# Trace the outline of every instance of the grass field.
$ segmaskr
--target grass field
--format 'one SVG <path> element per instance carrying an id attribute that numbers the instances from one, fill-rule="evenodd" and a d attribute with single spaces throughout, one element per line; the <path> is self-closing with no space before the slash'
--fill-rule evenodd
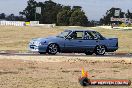
<path id="1" fill-rule="evenodd" d="M 6 26 L 0 26 L 0 50 L 12 50 L 27 51 L 27 47 L 29 42 L 32 38 L 44 37 L 49 36 L 56 35 L 65 29 L 69 28 L 67 27 L 59 27 L 51 28 L 47 29 L 49 28 L 39 27 L 22 27 Z M 122 52 L 131 53 L 132 51 L 132 31 L 126 30 L 128 31 L 119 30 L 115 30 L 99 29 L 95 28 L 92 30 L 96 30 L 98 31 L 103 35 L 107 37 L 118 37 L 119 39 L 119 47 L 120 47 L 118 51 L 116 52 Z M 80 29 L 90 29 L 87 27 L 76 27 L 74 28 Z M 73 28 L 75 27 L 71 27 Z"/>

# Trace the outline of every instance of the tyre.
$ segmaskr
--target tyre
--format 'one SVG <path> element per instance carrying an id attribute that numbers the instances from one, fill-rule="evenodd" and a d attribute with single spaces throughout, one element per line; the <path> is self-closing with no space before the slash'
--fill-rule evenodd
<path id="1" fill-rule="evenodd" d="M 98 55 L 104 55 L 106 51 L 106 50 L 105 46 L 97 46 L 95 49 L 95 54 Z"/>
<path id="2" fill-rule="evenodd" d="M 92 55 L 94 53 L 92 52 L 85 52 L 86 55 Z"/>
<path id="3" fill-rule="evenodd" d="M 85 87 L 90 85 L 91 83 L 89 79 L 84 77 L 84 79 L 83 77 L 80 81 L 79 79 L 80 85 Z"/>
<path id="4" fill-rule="evenodd" d="M 55 55 L 58 51 L 58 46 L 55 44 L 50 44 L 47 49 L 47 53 L 53 55 Z"/>

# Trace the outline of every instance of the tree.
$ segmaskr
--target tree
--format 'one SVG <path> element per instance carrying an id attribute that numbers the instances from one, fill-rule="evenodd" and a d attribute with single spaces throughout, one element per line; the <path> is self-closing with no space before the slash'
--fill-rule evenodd
<path id="1" fill-rule="evenodd" d="M 28 21 L 32 21 L 35 20 L 35 9 L 37 5 L 37 2 L 33 0 L 30 0 L 26 3 L 28 3 L 28 6 L 25 8 L 26 9 L 19 13 L 22 15 L 25 15 Z"/>
<path id="2" fill-rule="evenodd" d="M 13 21 L 15 21 L 15 17 L 14 14 L 10 14 L 10 15 L 6 17 L 6 20 Z"/>
<path id="3" fill-rule="evenodd" d="M 22 16 L 16 16 L 14 17 L 15 21 L 25 21 L 26 19 Z"/>
<path id="4" fill-rule="evenodd" d="M 74 11 L 79 10 L 83 9 L 82 8 L 81 6 L 73 6 L 72 10 Z"/>
<path id="5" fill-rule="evenodd" d="M 0 19 L 5 19 L 5 15 L 6 17 L 5 13 L 1 13 L 0 15 Z"/>
<path id="6" fill-rule="evenodd" d="M 62 10 L 69 10 L 70 11 L 71 10 L 71 6 L 64 6 L 63 5 Z"/>
<path id="7" fill-rule="evenodd" d="M 62 9 L 62 6 L 61 5 L 56 3 L 51 0 L 43 2 L 37 2 L 33 0 L 30 0 L 26 3 L 28 3 L 27 7 L 21 12 L 19 13 L 22 15 L 26 16 L 27 20 L 30 21 L 34 21 L 36 17 L 36 20 L 40 21 L 40 23 L 48 23 L 46 24 L 50 23 L 49 24 L 53 23 L 57 23 L 57 16 L 58 12 Z M 37 14 L 35 10 L 36 10 L 36 7 L 41 7 L 41 14 Z"/>
<path id="8" fill-rule="evenodd" d="M 69 22 L 70 22 L 70 25 L 77 26 L 87 26 L 88 20 L 85 14 L 82 10 L 78 9 L 74 10 L 74 11 L 71 15 Z"/>
<path id="9" fill-rule="evenodd" d="M 71 12 L 71 7 L 69 6 L 64 6 L 62 11 L 60 11 L 57 15 L 57 24 L 62 26 L 66 26 L 69 25 L 69 20 L 71 16 L 72 10 Z"/>
<path id="10" fill-rule="evenodd" d="M 126 14 L 125 13 L 126 17 L 127 18 L 128 18 L 132 19 L 132 13 L 128 10 Z"/>
<path id="11" fill-rule="evenodd" d="M 61 5 L 54 2 L 50 0 L 49 1 L 45 1 L 43 6 L 45 7 L 41 8 L 44 10 L 42 12 L 41 23 L 46 23 L 50 24 L 53 23 L 57 23 L 57 14 L 61 11 L 62 7 Z"/>
<path id="12" fill-rule="evenodd" d="M 70 6 L 64 6 L 60 4 L 56 3 L 51 0 L 50 0 L 43 2 L 37 2 L 33 0 L 29 0 L 28 2 L 28 6 L 21 12 L 19 13 L 22 15 L 26 16 L 26 17 L 28 21 L 32 21 L 35 20 L 35 16 L 39 22 L 40 20 L 40 23 L 46 24 L 50 24 L 55 23 L 59 25 L 71 25 L 86 26 L 88 21 L 88 20 L 85 14 L 81 9 L 83 9 L 79 6 L 73 6 L 72 10 Z M 37 7 L 41 7 L 41 14 L 37 14 L 37 12 L 35 15 L 35 8 Z"/>

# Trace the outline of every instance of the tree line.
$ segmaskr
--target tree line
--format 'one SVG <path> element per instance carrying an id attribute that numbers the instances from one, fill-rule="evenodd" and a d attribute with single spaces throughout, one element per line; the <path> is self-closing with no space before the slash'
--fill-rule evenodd
<path id="1" fill-rule="evenodd" d="M 30 0 L 26 3 L 28 3 L 27 7 L 21 12 L 19 13 L 22 15 L 26 16 L 27 21 L 31 21 L 38 20 L 41 22 L 39 23 L 50 24 L 55 23 L 55 24 L 63 26 L 71 25 L 74 26 L 87 26 L 88 24 L 88 20 L 87 16 L 86 16 L 84 11 L 83 11 L 81 6 L 72 6 L 74 7 L 69 6 L 65 6 L 54 2 L 50 0 L 49 1 L 41 2 L 37 2 L 34 0 Z M 36 7 L 41 7 L 41 14 L 36 13 Z"/>
<path id="2" fill-rule="evenodd" d="M 5 13 L 1 13 L 0 16 L 1 21 L 2 20 L 13 21 L 26 21 L 24 20 L 27 19 L 22 16 L 15 16 L 14 14 L 6 15 Z"/>
<path id="3" fill-rule="evenodd" d="M 49 0 L 44 2 L 37 2 L 34 0 L 28 0 L 27 3 L 27 5 L 23 11 L 19 12 L 20 16 L 15 16 L 14 14 L 6 15 L 3 13 L 0 14 L 0 19 L 3 19 L 13 21 L 40 21 L 40 23 L 45 24 L 52 24 L 54 23 L 60 26 L 90 26 L 103 25 L 103 24 L 107 25 L 113 23 L 110 20 L 111 17 L 120 18 L 124 18 L 124 17 L 132 19 L 132 11 L 131 13 L 129 9 L 126 13 L 124 11 L 123 13 L 121 8 L 116 8 L 112 7 L 111 9 L 107 10 L 105 14 L 100 20 L 101 21 L 97 21 L 91 20 L 93 21 L 88 21 L 88 17 L 86 15 L 84 11 L 83 11 L 81 6 L 65 6 L 52 1 L 53 0 Z M 36 13 L 36 7 L 41 7 L 41 14 Z M 115 10 L 120 10 L 120 12 L 119 16 L 114 16 Z"/>

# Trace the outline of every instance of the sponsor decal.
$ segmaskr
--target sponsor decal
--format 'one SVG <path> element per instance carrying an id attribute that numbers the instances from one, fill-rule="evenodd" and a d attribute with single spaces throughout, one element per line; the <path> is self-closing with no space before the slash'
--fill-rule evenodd
<path id="1" fill-rule="evenodd" d="M 115 10 L 114 16 L 119 16 L 121 11 L 122 10 Z"/>
<path id="2" fill-rule="evenodd" d="M 41 14 L 41 7 L 36 7 L 36 13 Z"/>
<path id="3" fill-rule="evenodd" d="M 111 17 L 111 21 L 118 21 L 128 23 L 132 23 L 132 19 L 128 18 L 115 18 Z"/>
<path id="4" fill-rule="evenodd" d="M 83 86 L 130 86 L 131 85 L 131 81 L 126 79 L 91 79 L 90 80 L 89 75 L 87 71 L 85 72 L 83 68 L 82 70 L 82 75 L 83 76 L 79 77 L 79 83 Z"/>

